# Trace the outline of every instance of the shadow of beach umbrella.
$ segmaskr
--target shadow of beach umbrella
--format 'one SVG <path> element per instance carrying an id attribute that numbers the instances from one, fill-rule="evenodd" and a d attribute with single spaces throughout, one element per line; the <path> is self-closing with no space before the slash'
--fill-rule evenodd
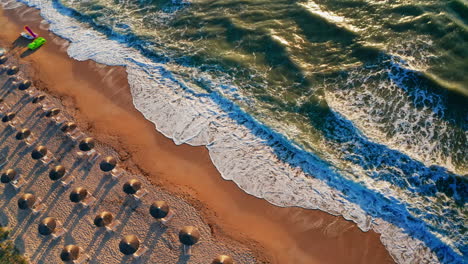
<path id="1" fill-rule="evenodd" d="M 49 178 L 54 181 L 56 181 L 60 179 L 65 175 L 66 171 L 65 167 L 61 165 L 56 165 L 49 173 Z"/>
<path id="2" fill-rule="evenodd" d="M 79 147 L 80 150 L 83 151 L 88 151 L 92 150 L 95 146 L 95 142 L 93 138 L 89 137 L 86 138 L 80 142 Z"/>
<path id="3" fill-rule="evenodd" d="M 140 243 L 139 239 L 134 235 L 128 235 L 123 238 L 122 239 L 119 244 L 119 251 L 125 255 L 131 255 L 133 254 L 139 249 Z"/>
<path id="4" fill-rule="evenodd" d="M 81 202 L 82 201 L 87 197 L 88 193 L 87 189 L 81 187 L 77 187 L 72 190 L 69 197 L 72 202 L 77 203 Z"/>
<path id="5" fill-rule="evenodd" d="M 5 56 L 0 56 L 0 64 L 6 63 L 5 62 L 9 59 Z"/>
<path id="6" fill-rule="evenodd" d="M 179 239 L 181 243 L 187 246 L 191 246 L 195 244 L 199 241 L 200 237 L 200 233 L 196 227 L 192 226 L 186 226 L 182 228 L 179 233 Z"/>
<path id="7" fill-rule="evenodd" d="M 111 156 L 107 156 L 100 164 L 100 169 L 105 172 L 107 172 L 111 171 L 115 168 L 117 164 L 117 160 L 113 157 Z"/>
<path id="8" fill-rule="evenodd" d="M 156 201 L 152 203 L 149 210 L 152 217 L 156 218 L 157 219 L 161 219 L 167 216 L 170 210 L 168 204 L 164 201 Z"/>
<path id="9" fill-rule="evenodd" d="M 77 128 L 77 124 L 73 122 L 68 122 L 66 123 L 61 127 L 61 131 L 66 133 L 67 132 L 71 132 Z"/>
<path id="10" fill-rule="evenodd" d="M 46 97 L 44 94 L 40 94 L 40 95 L 35 96 L 32 101 L 32 103 L 34 103 L 35 104 L 40 102 L 44 100 Z"/>
<path id="11" fill-rule="evenodd" d="M 55 218 L 51 217 L 47 217 L 41 221 L 39 225 L 38 230 L 40 234 L 45 236 L 50 235 L 54 232 L 57 227 L 57 221 Z"/>
<path id="12" fill-rule="evenodd" d="M 105 211 L 100 213 L 94 218 L 94 225 L 96 225 L 98 227 L 103 227 L 107 226 L 113 222 L 114 216 L 109 212 Z"/>
<path id="13" fill-rule="evenodd" d="M 12 169 L 9 169 L 2 173 L 2 174 L 0 179 L 2 183 L 8 183 L 14 180 L 17 175 L 17 173 L 16 171 Z"/>
<path id="14" fill-rule="evenodd" d="M 123 191 L 127 194 L 134 194 L 138 192 L 141 189 L 142 185 L 140 181 L 136 179 L 132 179 L 128 181 L 123 185 Z"/>
<path id="15" fill-rule="evenodd" d="M 45 116 L 48 117 L 50 117 L 58 115 L 61 111 L 59 108 L 54 108 L 46 112 Z"/>
<path id="16" fill-rule="evenodd" d="M 13 66 L 9 68 L 7 72 L 8 75 L 13 75 L 17 73 L 18 73 L 19 69 L 17 66 Z"/>
<path id="17" fill-rule="evenodd" d="M 2 119 L 2 122 L 9 122 L 13 120 L 16 116 L 16 114 L 12 112 L 8 112 L 10 113 L 5 114 Z"/>
<path id="18" fill-rule="evenodd" d="M 18 200 L 18 208 L 24 210 L 32 208 L 36 202 L 36 198 L 33 194 L 27 193 L 25 194 L 23 194 Z"/>
<path id="19" fill-rule="evenodd" d="M 31 135 L 31 131 L 30 130 L 25 128 L 26 129 L 22 129 L 16 134 L 15 138 L 18 140 L 22 140 L 26 139 Z"/>
<path id="20" fill-rule="evenodd" d="M 30 80 L 26 80 L 22 82 L 21 82 L 18 87 L 19 90 L 25 90 L 29 88 L 31 86 L 32 82 Z"/>
<path id="21" fill-rule="evenodd" d="M 31 156 L 33 159 L 38 160 L 46 156 L 48 151 L 46 147 L 44 146 L 38 146 L 32 151 Z"/>
<path id="22" fill-rule="evenodd" d="M 233 260 L 230 256 L 224 255 L 220 255 L 216 257 L 212 262 L 212 264 L 234 264 Z"/>
<path id="23" fill-rule="evenodd" d="M 74 245 L 66 245 L 62 250 L 60 256 L 61 260 L 65 262 L 71 262 L 78 259 L 80 253 L 80 249 L 78 246 Z"/>

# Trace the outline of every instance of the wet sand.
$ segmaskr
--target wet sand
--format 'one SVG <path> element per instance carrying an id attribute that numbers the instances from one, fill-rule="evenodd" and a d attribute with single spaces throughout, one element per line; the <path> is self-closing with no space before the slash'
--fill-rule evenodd
<path id="1" fill-rule="evenodd" d="M 244 244 L 256 253 L 260 262 L 273 263 L 394 263 L 379 239 L 379 235 L 374 232 L 362 233 L 354 223 L 316 210 L 306 210 L 299 208 L 280 208 L 245 193 L 232 182 L 223 180 L 209 158 L 207 148 L 184 145 L 176 146 L 172 141 L 156 131 L 153 123 L 149 122 L 134 107 L 124 68 L 103 66 L 90 61 L 79 62 L 68 57 L 66 53 L 67 42 L 50 33 L 44 24 L 38 29 L 42 19 L 34 9 L 23 9 L 5 10 L 0 18 L 0 39 L 14 49 L 16 54 L 32 66 L 34 74 L 34 84 L 60 99 L 66 108 L 78 122 L 79 126 L 100 141 L 116 149 L 128 170 L 144 174 L 154 185 L 164 189 L 184 199 L 201 211 L 216 238 L 230 237 Z M 27 52 L 20 40 L 16 42 L 16 47 L 12 46 L 24 24 L 27 24 L 48 40 L 47 44 L 35 52 Z"/>

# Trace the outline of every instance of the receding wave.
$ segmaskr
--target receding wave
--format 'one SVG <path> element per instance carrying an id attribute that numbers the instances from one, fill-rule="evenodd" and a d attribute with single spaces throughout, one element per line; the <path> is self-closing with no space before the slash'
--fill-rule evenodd
<path id="1" fill-rule="evenodd" d="M 446 19 L 463 21 L 463 16 L 455 12 L 448 15 L 434 15 L 438 9 L 448 10 L 463 3 L 454 0 L 445 6 L 438 1 L 412 1 L 390 6 L 374 1 L 198 1 L 188 6 L 165 1 L 125 2 L 95 1 L 91 4 L 78 1 L 54 1 L 24 0 L 27 4 L 40 8 L 42 16 L 51 23 L 51 30 L 70 41 L 69 56 L 79 60 L 91 59 L 101 63 L 126 66 L 135 106 L 165 135 L 179 144 L 206 145 L 214 163 L 224 178 L 235 182 L 246 192 L 281 206 L 298 206 L 326 211 L 353 221 L 364 231 L 372 229 L 382 234 L 381 240 L 398 263 L 460 263 L 467 254 L 465 230 L 467 186 L 467 149 L 466 97 L 434 81 L 431 75 L 444 79 L 446 68 L 437 68 L 441 61 L 455 62 L 463 67 L 466 56 L 459 48 L 462 42 L 442 49 L 440 39 L 451 40 L 463 39 L 466 32 L 459 26 L 450 34 L 436 34 L 426 30 L 424 23 L 437 22 L 433 29 L 438 30 Z M 455 83 L 462 83 L 465 77 L 457 67 L 454 75 Z M 14 0 L 0 0 L 5 8 L 15 7 Z M 412 19 L 416 25 L 407 24 Z"/>

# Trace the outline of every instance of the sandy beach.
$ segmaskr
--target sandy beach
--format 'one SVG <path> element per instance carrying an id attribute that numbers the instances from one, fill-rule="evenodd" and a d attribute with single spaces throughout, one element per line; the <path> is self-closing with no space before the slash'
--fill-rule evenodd
<path id="1" fill-rule="evenodd" d="M 213 165 L 205 147 L 178 146 L 155 130 L 154 124 L 145 119 L 134 107 L 124 68 L 104 66 L 91 61 L 80 62 L 72 59 L 66 53 L 67 42 L 49 31 L 36 10 L 24 7 L 13 10 L 0 10 L 0 45 L 8 49 L 8 54 L 18 59 L 22 73 L 32 78 L 34 87 L 52 96 L 72 120 L 76 121 L 80 129 L 97 140 L 100 152 L 116 155 L 128 173 L 127 177 L 138 175 L 147 183 L 145 187 L 153 192 L 154 197 L 162 197 L 176 204 L 178 215 L 167 234 L 168 242 L 155 245 L 166 253 L 156 253 L 167 257 L 157 263 L 187 263 L 179 258 L 179 244 L 170 238 L 186 222 L 200 226 L 205 243 L 199 245 L 189 263 L 208 263 L 217 252 L 233 255 L 238 263 L 394 263 L 375 232 L 364 233 L 352 222 L 320 211 L 297 208 L 280 208 L 245 193 L 232 182 L 223 180 Z M 28 252 L 43 245 L 35 229 L 39 219 L 28 219 L 23 215 L 18 215 L 14 197 L 10 197 L 12 201 L 1 205 L 11 215 L 1 216 L 9 221 L 5 224 L 13 230 L 15 239 L 32 233 L 30 237 L 15 240 L 19 248 L 35 259 L 36 263 L 56 263 L 44 261 L 47 249 L 57 253 L 64 240 L 42 251 Z M 83 247 L 97 255 L 91 245 L 93 228 L 86 219 L 95 213 L 77 212 L 64 194 L 64 205 L 53 207 L 52 212 L 61 212 L 60 217 L 71 220 L 63 223 L 68 227 L 80 223 L 67 241 L 81 241 Z M 49 41 L 45 46 L 34 52 L 28 52 L 17 36 L 26 23 Z M 103 200 L 103 208 L 126 213 L 121 207 L 122 202 L 113 202 L 112 198 L 124 200 L 120 185 L 124 182 L 122 178 Z M 15 152 L 15 160 L 35 177 L 41 173 L 45 175 L 47 170 L 35 165 L 30 158 L 30 152 L 24 151 Z M 109 258 L 109 262 L 100 262 L 95 259 L 95 263 L 119 263 L 121 257 L 111 245 L 120 236 L 116 234 L 99 253 L 101 259 Z M 148 235 L 144 230 L 151 224 L 135 216 L 128 221 L 123 232 L 135 232 L 144 237 Z M 81 179 L 90 189 L 99 183 L 99 169 L 95 166 L 83 169 L 90 171 L 88 176 Z M 53 192 L 57 201 L 60 191 L 51 189 L 48 177 L 30 186 L 37 191 Z M 52 136 L 50 149 L 58 149 L 64 140 L 62 136 Z M 4 133 L 5 144 L 9 144 L 10 152 L 15 149 L 12 133 Z M 20 90 L 7 98 L 13 105 L 22 98 Z M 48 131 L 48 121 L 37 121 L 38 131 Z M 69 155 L 63 161 L 72 166 L 76 157 Z M 33 112 L 32 108 L 24 111 L 24 120 Z M 136 212 L 147 210 L 142 206 Z M 18 216 L 18 221 L 10 220 Z M 78 232 L 80 228 L 87 231 Z M 81 219 L 72 216 L 79 215 Z"/>

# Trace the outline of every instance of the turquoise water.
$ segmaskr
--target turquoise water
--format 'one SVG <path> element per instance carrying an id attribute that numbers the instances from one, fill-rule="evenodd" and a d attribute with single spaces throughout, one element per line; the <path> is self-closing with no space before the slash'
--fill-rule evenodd
<path id="1" fill-rule="evenodd" d="M 312 1 L 258 0 L 217 1 L 195 0 L 188 4 L 170 0 L 148 1 L 79 1 L 52 1 L 59 12 L 129 47 L 135 48 L 147 58 L 164 64 L 165 68 L 201 97 L 209 96 L 238 123 L 249 128 L 258 122 L 260 128 L 250 128 L 258 137 L 272 146 L 280 160 L 304 171 L 342 193 L 343 199 L 359 205 L 370 216 L 383 219 L 399 227 L 411 236 L 421 240 L 445 263 L 461 263 L 468 253 L 466 234 L 467 211 L 466 206 L 467 188 L 468 54 L 468 3 L 464 1 L 421 0 L 395 1 L 361 0 Z M 277 201 L 286 198 L 278 196 L 276 204 L 295 204 Z M 326 165 L 308 166 L 317 160 Z M 255 183 L 255 175 L 250 175 L 250 180 Z"/>

